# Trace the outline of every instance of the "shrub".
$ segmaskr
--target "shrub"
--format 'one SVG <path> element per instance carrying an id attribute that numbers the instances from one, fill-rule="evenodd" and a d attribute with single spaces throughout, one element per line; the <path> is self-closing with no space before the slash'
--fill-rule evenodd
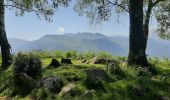
<path id="1" fill-rule="evenodd" d="M 148 70 L 150 71 L 152 75 L 156 75 L 160 73 L 160 70 L 159 72 L 158 67 L 157 69 L 155 65 L 151 65 Z"/>
<path id="2" fill-rule="evenodd" d="M 116 64 L 114 65 L 113 63 L 110 67 L 110 69 L 109 69 L 111 74 L 117 75 L 117 76 L 121 77 L 125 77 L 126 76 L 124 72 L 121 68 L 119 68 L 121 67 Z"/>
<path id="3" fill-rule="evenodd" d="M 42 70 L 42 66 L 41 61 L 39 57 L 32 54 L 26 54 L 18 53 L 14 60 L 13 66 L 14 70 L 14 73 L 25 73 L 29 76 L 35 79 L 41 77 Z"/>
<path id="4" fill-rule="evenodd" d="M 123 56 L 115 56 L 114 59 L 119 62 L 127 62 L 127 57 Z"/>
<path id="5" fill-rule="evenodd" d="M 77 54 L 75 50 L 70 50 L 66 52 L 65 55 L 66 58 L 74 58 L 78 55 Z"/>
<path id="6" fill-rule="evenodd" d="M 85 52 L 83 53 L 84 55 L 85 60 L 86 59 L 90 59 L 96 56 L 97 55 L 93 52 L 89 51 L 90 52 Z"/>
<path id="7" fill-rule="evenodd" d="M 55 51 L 55 57 L 58 58 L 62 58 L 63 56 L 63 52 L 61 51 Z"/>
<path id="8" fill-rule="evenodd" d="M 151 72 L 146 68 L 138 67 L 138 76 L 149 76 L 150 77 L 151 76 Z"/>
<path id="9" fill-rule="evenodd" d="M 99 58 L 112 59 L 113 58 L 112 54 L 105 52 L 99 52 L 98 55 Z"/>

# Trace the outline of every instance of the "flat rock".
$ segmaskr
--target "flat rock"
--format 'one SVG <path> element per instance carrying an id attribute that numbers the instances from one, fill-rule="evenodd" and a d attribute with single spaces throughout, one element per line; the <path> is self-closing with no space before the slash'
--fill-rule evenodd
<path id="1" fill-rule="evenodd" d="M 94 82 L 98 80 L 107 80 L 107 75 L 105 71 L 100 69 L 96 69 L 94 68 L 92 69 L 88 69 L 86 70 L 87 80 L 92 81 L 90 82 Z"/>
<path id="2" fill-rule="evenodd" d="M 59 77 L 55 76 L 50 76 L 46 77 L 43 77 L 40 81 L 39 86 L 43 87 L 54 93 L 59 93 L 64 85 L 64 84 L 63 80 Z"/>
<path id="3" fill-rule="evenodd" d="M 61 61 L 61 63 L 66 64 L 72 64 L 72 63 L 71 59 L 67 58 L 62 58 Z"/>
<path id="4" fill-rule="evenodd" d="M 52 68 L 50 67 L 57 68 L 61 65 L 58 60 L 54 59 L 52 59 L 51 62 L 48 67 L 49 67 Z"/>

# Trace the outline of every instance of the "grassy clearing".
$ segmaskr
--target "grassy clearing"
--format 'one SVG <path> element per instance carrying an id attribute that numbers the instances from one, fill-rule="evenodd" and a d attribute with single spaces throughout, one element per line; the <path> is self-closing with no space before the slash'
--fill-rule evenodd
<path id="1" fill-rule="evenodd" d="M 102 82 L 102 87 L 100 88 L 93 88 L 95 89 L 89 88 L 86 84 L 86 77 L 85 70 L 89 68 L 106 69 L 106 65 L 83 64 L 77 59 L 73 58 L 73 64 L 71 65 L 61 64 L 63 65 L 58 68 L 54 69 L 47 69 L 46 67 L 50 63 L 51 59 L 50 57 L 46 58 L 42 57 L 42 61 L 44 70 L 43 72 L 43 76 L 59 76 L 63 78 L 65 86 L 69 84 L 74 84 L 75 88 L 69 92 L 68 93 L 64 93 L 61 95 L 51 93 L 45 89 L 40 88 L 32 90 L 30 93 L 23 97 L 17 94 L 14 94 L 14 91 L 13 91 L 15 87 L 12 86 L 13 80 L 12 82 L 13 72 L 12 67 L 8 67 L 10 68 L 6 70 L 1 70 L 0 75 L 0 98 L 12 98 L 18 100 L 28 100 L 32 98 L 39 100 L 78 100 L 82 99 L 83 100 L 138 100 L 154 100 L 158 99 L 161 100 L 162 98 L 167 99 L 165 98 L 170 98 L 170 60 L 168 59 L 162 59 L 154 58 L 150 59 L 150 61 L 152 65 L 152 67 L 150 71 L 146 71 L 140 68 L 135 67 L 133 66 L 129 67 L 125 66 L 121 63 L 127 59 L 124 57 L 111 57 L 109 58 L 115 59 L 119 62 L 118 67 L 122 70 L 118 73 L 106 73 L 110 76 L 110 81 L 106 82 Z M 60 58 L 56 57 L 52 57 L 53 58 L 57 58 L 60 62 Z"/>

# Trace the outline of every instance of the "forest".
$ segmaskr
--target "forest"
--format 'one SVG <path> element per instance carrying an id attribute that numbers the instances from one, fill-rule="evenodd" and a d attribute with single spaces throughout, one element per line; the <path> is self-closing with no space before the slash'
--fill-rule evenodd
<path id="1" fill-rule="evenodd" d="M 79 99 L 86 100 L 170 100 L 170 59 L 167 57 L 162 58 L 156 57 L 150 57 L 146 52 L 148 48 L 148 44 L 152 21 L 156 26 L 156 34 L 158 38 L 169 41 L 170 37 L 170 0 L 0 0 L 0 45 L 1 49 L 0 66 L 0 100 L 81 100 Z M 118 45 L 112 44 L 111 39 L 100 34 L 95 34 L 94 36 L 85 34 L 77 36 L 77 40 L 71 35 L 66 35 L 64 38 L 60 35 L 46 35 L 46 38 L 41 38 L 42 47 L 48 41 L 46 45 L 46 49 L 33 49 L 29 51 L 19 51 L 27 44 L 23 44 L 24 46 L 19 48 L 17 52 L 13 53 L 13 46 L 11 42 L 9 42 L 8 35 L 8 27 L 6 24 L 6 20 L 7 16 L 5 15 L 6 11 L 13 11 L 19 17 L 24 17 L 24 14 L 33 13 L 40 19 L 39 21 L 45 20 L 46 22 L 53 23 L 54 19 L 53 18 L 58 11 L 63 10 L 60 8 L 70 9 L 69 6 L 73 6 L 74 13 L 78 14 L 78 16 L 87 18 L 92 25 L 111 21 L 112 15 L 117 15 L 117 20 L 119 20 L 119 16 L 128 15 L 129 27 L 128 52 L 120 51 L 120 47 Z M 61 46 L 49 41 L 54 41 L 61 40 L 57 43 L 63 43 L 62 48 L 70 48 L 66 50 L 61 49 Z M 71 40 L 77 42 L 79 46 L 65 42 Z M 38 43 L 36 46 L 41 46 L 37 39 L 31 44 Z M 90 38 L 95 38 L 100 37 L 98 41 L 94 40 L 87 40 Z M 50 44 L 55 48 L 48 50 Z M 118 50 L 115 54 L 109 52 Z M 119 55 L 120 52 L 124 52 L 125 55 Z M 86 41 L 81 41 L 83 38 L 86 38 Z M 60 28 L 61 32 L 65 29 Z M 97 51 L 99 47 L 101 51 Z M 28 44 L 27 48 L 31 47 Z M 109 47 L 114 45 L 114 48 Z M 85 51 L 78 51 L 79 49 Z M 161 50 L 161 47 L 157 48 Z"/>

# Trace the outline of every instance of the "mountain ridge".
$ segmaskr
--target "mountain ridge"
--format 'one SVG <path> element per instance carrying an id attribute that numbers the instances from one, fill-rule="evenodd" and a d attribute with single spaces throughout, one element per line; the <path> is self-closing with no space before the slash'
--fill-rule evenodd
<path id="1" fill-rule="evenodd" d="M 9 41 L 13 50 L 13 52 L 25 51 L 40 50 L 61 50 L 66 51 L 71 49 L 79 52 L 90 51 L 98 52 L 101 51 L 105 51 L 110 53 L 114 55 L 123 56 L 127 56 L 128 54 L 129 43 L 129 39 L 125 37 L 119 37 L 121 36 L 115 37 L 109 37 L 104 35 L 100 33 L 89 33 L 86 32 L 82 33 L 76 33 L 78 34 L 69 33 L 61 35 L 52 35 L 48 34 L 36 40 L 30 41 L 22 39 L 10 38 L 9 37 Z M 170 42 L 168 41 L 152 39 L 149 39 L 148 43 L 147 54 L 150 56 L 166 57 L 170 57 L 170 52 L 169 54 L 170 48 Z"/>

